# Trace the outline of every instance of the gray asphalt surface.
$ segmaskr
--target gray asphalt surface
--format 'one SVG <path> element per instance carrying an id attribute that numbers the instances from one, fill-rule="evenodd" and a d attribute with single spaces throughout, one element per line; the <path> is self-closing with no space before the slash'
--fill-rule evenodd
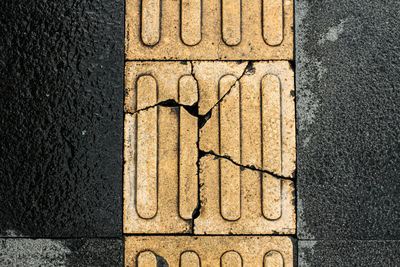
<path id="1" fill-rule="evenodd" d="M 400 81 L 400 33 L 399 29 L 400 1 L 345 1 L 297 0 L 295 8 L 296 22 L 296 85 L 297 139 L 298 239 L 311 241 L 300 242 L 299 253 L 301 257 L 300 266 L 400 266 L 399 244 L 390 240 L 400 240 Z"/>

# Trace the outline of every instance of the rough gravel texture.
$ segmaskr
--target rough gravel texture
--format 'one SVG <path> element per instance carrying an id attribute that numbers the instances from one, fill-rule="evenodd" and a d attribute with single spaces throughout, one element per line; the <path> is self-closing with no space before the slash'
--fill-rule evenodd
<path id="1" fill-rule="evenodd" d="M 299 241 L 299 255 L 298 263 L 299 267 L 316 267 L 329 266 L 352 267 L 356 266 L 363 267 L 379 267 L 383 266 L 388 267 L 395 267 L 400 266 L 400 241 L 383 241 L 365 240 L 361 241 L 339 240 L 321 240 L 317 241 Z"/>
<path id="2" fill-rule="evenodd" d="M 400 239 L 400 153 L 400 33 L 399 29 L 400 4 L 398 0 L 381 1 L 363 0 L 352 1 L 340 0 L 296 0 L 296 64 L 297 146 L 298 160 L 297 164 L 298 212 L 298 235 L 300 239 Z"/>
<path id="3" fill-rule="evenodd" d="M 115 236 L 121 234 L 122 196 L 123 73 L 124 51 L 124 1 L 91 0 L 39 1 L 22 1 L 5 0 L 0 3 L 0 111 L 0 236 L 64 237 Z"/>
<path id="4" fill-rule="evenodd" d="M 360 0 L 355 1 L 337 0 L 296 0 L 296 95 L 297 129 L 297 209 L 298 221 L 297 228 L 299 241 L 298 262 L 300 267 L 339 266 L 400 266 L 400 242 L 391 240 L 400 240 L 400 175 L 400 63 L 399 29 L 400 2 L 396 0 L 382 1 Z"/>
<path id="5" fill-rule="evenodd" d="M 62 240 L 46 239 L 15 239 L 0 239 L 0 266 L 69 266 L 73 267 L 78 266 L 123 266 L 123 241 L 118 239 L 66 239 Z"/>

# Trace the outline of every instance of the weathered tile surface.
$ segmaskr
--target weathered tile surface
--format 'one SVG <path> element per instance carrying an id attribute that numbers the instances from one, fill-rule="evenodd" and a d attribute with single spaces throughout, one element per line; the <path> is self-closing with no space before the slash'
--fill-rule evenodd
<path id="1" fill-rule="evenodd" d="M 199 102 L 199 113 L 203 115 L 211 112 L 211 117 L 200 131 L 200 149 L 204 151 L 211 151 L 222 156 L 227 156 L 237 163 L 242 165 L 251 166 L 287 177 L 293 177 L 296 159 L 295 138 L 294 74 L 290 67 L 288 62 L 281 61 L 277 62 L 256 62 L 251 64 L 231 62 L 194 62 L 194 69 L 195 76 L 199 84 L 200 97 Z"/>
<path id="2" fill-rule="evenodd" d="M 197 87 L 190 75 L 190 65 L 183 65 L 178 62 L 171 63 L 139 63 L 127 64 L 127 83 L 125 126 L 125 144 L 124 155 L 125 159 L 124 176 L 124 233 L 178 233 L 189 232 L 192 215 L 197 206 L 198 201 L 197 154 L 197 147 L 196 143 L 198 139 L 197 118 L 189 114 L 187 110 L 179 106 L 170 107 L 162 106 L 153 106 L 159 102 L 171 99 L 188 104 L 192 104 L 197 101 Z"/>
<path id="3" fill-rule="evenodd" d="M 195 61 L 190 63 L 180 62 L 128 62 L 126 68 L 125 130 L 124 221 L 124 233 L 181 233 L 190 232 L 192 214 L 196 210 L 199 194 L 201 203 L 200 215 L 194 222 L 194 234 L 270 234 L 274 233 L 291 234 L 295 233 L 295 213 L 293 203 L 293 184 L 291 180 L 281 179 L 276 175 L 291 177 L 295 168 L 295 134 L 294 123 L 293 74 L 287 62 L 227 62 Z M 201 150 L 228 157 L 238 164 L 255 167 L 266 172 L 241 168 L 227 159 L 214 160 L 213 156 L 203 157 L 200 162 L 199 178 L 196 163 L 198 159 L 197 140 Z M 210 118 L 201 129 L 198 137 L 198 118 L 190 114 L 182 105 L 191 106 L 198 101 L 198 111 L 200 115 L 211 114 Z M 156 105 L 169 100 L 174 101 L 176 106 Z"/>
<path id="4" fill-rule="evenodd" d="M 125 243 L 125 266 L 150 267 L 162 266 L 177 267 L 213 267 L 217 266 L 230 267 L 242 266 L 247 267 L 261 266 L 270 267 L 293 267 L 293 244 L 289 237 L 269 237 L 265 236 L 261 237 L 235 236 L 200 236 L 196 237 L 182 236 L 155 236 L 141 237 L 137 236 L 135 237 L 127 237 Z"/>
<path id="5" fill-rule="evenodd" d="M 293 81 L 293 73 L 287 62 L 226 62 L 196 61 L 188 63 L 182 62 L 128 62 L 126 68 L 125 128 L 124 223 L 124 233 L 180 233 L 191 232 L 191 220 L 200 196 L 201 206 L 199 217 L 194 221 L 194 234 L 270 234 L 274 233 L 295 234 L 294 190 L 292 181 L 278 178 L 282 176 L 292 177 L 295 167 L 295 143 Z M 212 116 L 198 132 L 198 118 L 190 114 L 182 105 L 193 106 L 198 101 L 198 114 Z M 200 149 L 228 157 L 237 165 L 226 159 L 215 160 L 213 156 L 203 157 L 200 162 L 199 178 L 196 163 L 198 159 L 197 143 L 198 139 Z M 170 100 L 175 101 L 175 106 L 164 106 L 159 104 Z M 237 164 L 256 168 L 265 172 L 243 168 Z"/>
<path id="6" fill-rule="evenodd" d="M 294 189 L 293 182 L 289 180 L 282 180 L 265 173 L 248 169 L 245 169 L 235 165 L 226 159 L 218 159 L 210 155 L 201 158 L 200 165 L 200 195 L 201 205 L 199 217 L 194 220 L 194 234 L 294 234 L 296 225 L 295 211 L 293 203 L 294 199 Z"/>
<path id="7" fill-rule="evenodd" d="M 185 0 L 180 1 L 170 0 L 161 1 L 157 0 L 127 0 L 126 7 L 126 51 L 127 59 L 167 59 L 194 60 L 205 59 L 209 60 L 222 59 L 249 60 L 284 59 L 293 59 L 293 0 L 261 0 L 251 1 L 229 0 L 197 0 L 193 1 Z"/>

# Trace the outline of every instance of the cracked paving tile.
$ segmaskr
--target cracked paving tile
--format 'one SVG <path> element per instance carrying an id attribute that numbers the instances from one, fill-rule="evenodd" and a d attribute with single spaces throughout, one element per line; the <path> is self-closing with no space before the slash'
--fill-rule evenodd
<path id="1" fill-rule="evenodd" d="M 244 61 L 233 62 L 211 61 L 193 61 L 193 72 L 196 79 L 200 88 L 199 93 L 199 115 L 205 115 L 211 111 L 222 97 L 225 94 L 221 94 L 221 97 L 219 93 L 215 88 L 216 87 L 218 88 L 219 81 L 225 76 L 229 74 L 232 80 L 235 80 L 244 75 L 248 62 Z M 227 93 L 230 88 L 229 88 L 223 93 Z M 230 84 L 230 86 L 234 84 Z"/>
<path id="2" fill-rule="evenodd" d="M 294 176 L 296 156 L 295 139 L 294 75 L 287 61 L 275 62 L 255 62 L 244 71 L 247 62 L 239 64 L 232 62 L 219 62 L 217 67 L 211 62 L 195 64 L 195 76 L 198 81 L 200 93 L 199 106 L 199 114 L 205 114 L 212 107 L 211 113 L 206 123 L 201 127 L 199 135 L 199 149 L 205 152 L 212 152 L 217 155 L 228 158 L 240 165 L 253 167 L 254 169 L 265 170 L 277 175 L 289 178 Z M 238 64 L 241 68 L 239 72 Z"/>
<path id="3" fill-rule="evenodd" d="M 178 60 L 269 60 L 275 59 L 288 60 L 293 59 L 293 0 L 260 0 L 246 1 L 184 0 L 180 1 L 126 0 L 126 34 L 125 51 L 127 60 L 150 60 L 154 59 L 163 60 L 173 59 Z"/>
<path id="4" fill-rule="evenodd" d="M 153 236 L 149 237 L 143 236 L 126 237 L 125 250 L 125 266 L 152 267 L 160 266 L 205 267 L 213 267 L 217 266 L 226 267 L 231 267 L 242 266 L 246 267 L 261 266 L 278 266 L 293 267 L 293 244 L 291 239 L 287 237 L 272 236 L 257 236 L 253 237 L 245 236 Z"/>
<path id="5" fill-rule="evenodd" d="M 128 62 L 126 76 L 124 174 L 124 232 L 133 234 L 148 233 L 186 233 L 205 234 L 293 234 L 295 230 L 295 218 L 293 202 L 293 182 L 289 179 L 294 171 L 295 151 L 293 75 L 288 62 L 224 62 L 195 61 L 191 62 Z"/>
<path id="6" fill-rule="evenodd" d="M 293 178 L 291 177 L 286 177 L 278 174 L 272 171 L 267 170 L 263 169 L 259 169 L 254 166 L 250 165 L 243 165 L 239 163 L 234 161 L 228 156 L 223 156 L 219 155 L 212 151 L 207 151 L 207 152 L 200 150 L 199 151 L 200 157 L 206 156 L 207 155 L 211 155 L 217 158 L 225 159 L 229 161 L 233 164 L 242 168 L 243 169 L 247 169 L 255 171 L 257 171 L 268 174 L 276 178 L 281 179 L 289 180 L 293 180 Z"/>
<path id="7" fill-rule="evenodd" d="M 197 146 L 198 138 L 198 120 L 183 105 L 189 105 L 197 103 L 198 94 L 197 86 L 193 87 L 193 81 L 184 77 L 191 77 L 191 65 L 177 62 L 170 62 L 162 63 L 137 62 L 127 65 L 127 83 L 126 108 L 124 132 L 124 233 L 191 233 L 192 216 L 198 205 L 198 181 L 197 170 L 198 150 Z M 183 104 L 176 105 L 158 105 L 159 101 L 165 101 L 169 99 Z"/>
<path id="8" fill-rule="evenodd" d="M 205 155 L 200 160 L 199 180 L 200 184 L 200 208 L 199 215 L 194 221 L 194 234 L 295 234 L 296 220 L 294 203 L 294 188 L 293 181 L 276 178 L 269 174 L 240 167 L 223 158 L 217 158 L 212 155 Z"/>
<path id="9" fill-rule="evenodd" d="M 197 82 L 192 74 L 192 66 L 190 62 L 157 62 L 145 61 L 143 62 L 127 62 L 125 69 L 125 107 L 124 109 L 126 113 L 134 113 L 140 110 L 144 110 L 158 105 L 171 106 L 184 106 L 189 107 L 195 105 L 198 99 L 198 89 Z"/>

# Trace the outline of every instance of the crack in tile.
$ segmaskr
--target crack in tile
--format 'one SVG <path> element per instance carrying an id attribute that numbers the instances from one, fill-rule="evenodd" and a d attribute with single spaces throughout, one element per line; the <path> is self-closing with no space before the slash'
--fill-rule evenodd
<path id="1" fill-rule="evenodd" d="M 240 81 L 246 74 L 254 74 L 255 70 L 253 66 L 253 61 L 247 61 L 247 64 L 242 73 L 235 81 L 230 87 L 224 95 L 205 113 L 205 115 L 199 115 L 199 117 L 201 116 L 202 121 L 200 122 L 199 123 L 199 128 L 202 128 L 210 118 L 211 118 L 213 109 L 219 105 L 224 99 L 225 97 L 229 95 L 232 90 Z M 196 81 L 198 80 L 195 77 Z"/>
<path id="2" fill-rule="evenodd" d="M 125 114 L 135 115 L 136 114 L 159 106 L 168 107 L 182 107 L 190 114 L 195 117 L 198 117 L 198 102 L 195 102 L 192 106 L 181 104 L 177 102 L 173 99 L 169 99 L 164 101 L 163 101 L 147 107 L 134 111 L 136 112 L 125 111 Z"/>
<path id="3" fill-rule="evenodd" d="M 264 169 L 260 169 L 252 165 L 243 165 L 231 159 L 231 157 L 224 155 L 219 155 L 217 154 L 213 151 L 204 151 L 200 149 L 199 150 L 199 156 L 200 158 L 208 155 L 211 155 L 219 159 L 225 159 L 229 161 L 235 165 L 245 169 L 249 169 L 251 170 L 260 172 L 268 174 L 276 178 L 284 180 L 288 180 L 292 181 L 295 179 L 294 178 L 283 176 L 276 173 L 275 172 Z"/>

